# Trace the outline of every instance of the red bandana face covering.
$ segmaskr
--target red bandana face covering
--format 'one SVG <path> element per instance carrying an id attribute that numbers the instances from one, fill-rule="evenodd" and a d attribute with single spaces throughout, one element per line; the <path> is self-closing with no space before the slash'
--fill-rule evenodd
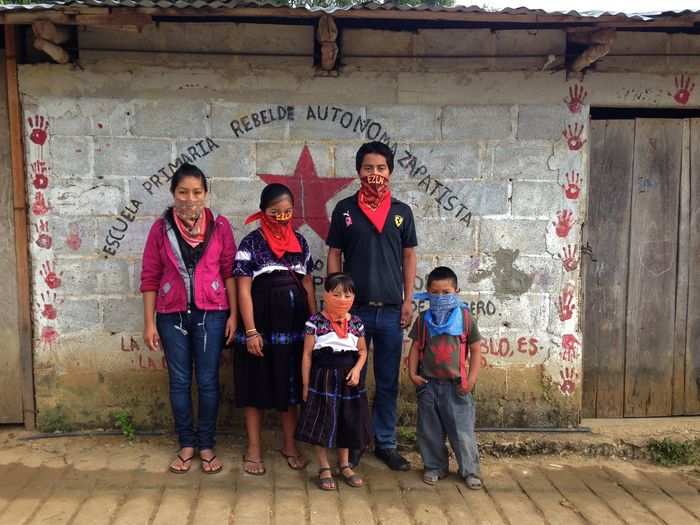
<path id="1" fill-rule="evenodd" d="M 286 253 L 301 253 L 302 251 L 300 243 L 291 226 L 292 212 L 277 215 L 274 219 L 263 212 L 259 211 L 247 218 L 244 224 L 248 224 L 256 220 L 260 221 L 261 228 L 263 235 L 274 255 L 279 259 Z"/>
<path id="2" fill-rule="evenodd" d="M 358 205 L 365 215 L 380 233 L 382 232 L 391 206 L 391 193 L 388 184 L 388 179 L 378 175 L 372 175 L 370 176 L 361 178 L 361 187 L 358 196 Z"/>
<path id="3" fill-rule="evenodd" d="M 332 292 L 325 292 L 323 297 L 324 299 L 323 315 L 329 320 L 333 329 L 340 338 L 346 338 L 348 335 L 348 314 L 354 301 L 354 297 L 352 298 L 339 297 L 332 294 Z"/>

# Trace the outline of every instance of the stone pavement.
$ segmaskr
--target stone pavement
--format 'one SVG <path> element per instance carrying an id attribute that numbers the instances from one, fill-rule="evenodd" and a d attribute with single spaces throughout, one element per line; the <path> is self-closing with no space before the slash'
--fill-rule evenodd
<path id="1" fill-rule="evenodd" d="M 271 451 L 266 455 L 267 475 L 255 478 L 240 471 L 241 440 L 226 436 L 219 442 L 218 453 L 225 463 L 225 472 L 210 477 L 199 473 L 197 461 L 187 475 L 167 474 L 166 467 L 176 447 L 172 437 L 138 438 L 130 445 L 121 437 L 100 436 L 19 441 L 4 431 L 5 438 L 0 455 L 0 524 L 147 525 L 196 525 L 200 524 L 273 525 L 320 524 L 326 525 L 403 524 L 458 525 L 467 524 L 621 524 L 700 524 L 700 477 L 692 469 L 674 470 L 619 459 L 545 456 L 504 459 L 484 458 L 483 465 L 485 491 L 470 491 L 454 474 L 433 488 L 421 483 L 419 470 L 399 474 L 387 470 L 374 457 L 366 457 L 360 469 L 368 484 L 363 489 L 352 489 L 341 483 L 337 492 L 323 493 L 313 485 L 314 465 L 305 472 L 290 471 L 282 457 Z"/>

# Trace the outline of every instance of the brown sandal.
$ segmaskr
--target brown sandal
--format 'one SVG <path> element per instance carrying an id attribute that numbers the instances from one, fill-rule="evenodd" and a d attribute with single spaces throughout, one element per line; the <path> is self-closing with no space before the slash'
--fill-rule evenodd
<path id="1" fill-rule="evenodd" d="M 351 475 L 347 476 L 343 473 L 347 469 L 352 470 L 350 463 L 345 465 L 339 465 L 340 472 L 345 482 L 351 487 L 355 488 L 359 488 L 363 486 L 364 482 L 362 477 L 355 473 Z"/>
<path id="2" fill-rule="evenodd" d="M 324 467 L 319 469 L 318 475 L 318 485 L 321 490 L 328 491 L 333 491 L 337 489 L 336 484 L 334 479 L 332 475 L 332 469 L 329 467 Z M 325 472 L 331 472 L 331 477 L 321 477 L 321 474 Z"/>
<path id="3" fill-rule="evenodd" d="M 295 470 L 304 470 L 310 461 L 300 454 L 296 455 L 287 455 L 282 449 L 278 449 L 279 453 L 285 458 L 290 469 Z M 294 464 L 292 462 L 293 459 Z"/>
<path id="4" fill-rule="evenodd" d="M 248 458 L 244 455 L 242 458 L 244 463 L 244 472 L 251 475 L 260 476 L 264 475 L 267 472 L 264 466 L 264 462 L 262 460 L 252 460 Z M 259 472 L 250 470 L 251 469 L 246 468 L 246 464 L 260 465 L 263 469 Z"/>
<path id="5" fill-rule="evenodd" d="M 201 466 L 201 471 L 205 474 L 214 474 L 219 473 L 223 469 L 223 465 L 220 464 L 217 469 L 212 467 L 212 462 L 217 459 L 217 455 L 213 455 L 210 459 L 206 459 L 200 456 Z M 203 467 L 205 463 L 210 466 L 208 470 Z"/>
<path id="6" fill-rule="evenodd" d="M 178 452 L 177 457 L 182 463 L 184 468 L 179 469 L 174 467 L 172 464 L 169 467 L 169 471 L 176 474 L 184 474 L 189 472 L 194 455 L 193 455 L 188 458 L 183 458 Z M 189 466 L 185 465 L 190 462 Z"/>

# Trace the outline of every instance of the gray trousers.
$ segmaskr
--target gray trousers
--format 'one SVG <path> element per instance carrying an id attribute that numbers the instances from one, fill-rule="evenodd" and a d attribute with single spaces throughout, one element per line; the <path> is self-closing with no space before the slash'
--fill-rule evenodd
<path id="1" fill-rule="evenodd" d="M 445 441 L 447 436 L 455 454 L 459 468 L 459 475 L 464 478 L 468 475 L 480 476 L 479 455 L 474 429 L 475 423 L 475 404 L 472 394 L 458 393 L 458 384 L 452 381 L 429 379 L 428 383 L 417 388 L 417 442 L 426 470 L 448 472 L 448 452 Z"/>

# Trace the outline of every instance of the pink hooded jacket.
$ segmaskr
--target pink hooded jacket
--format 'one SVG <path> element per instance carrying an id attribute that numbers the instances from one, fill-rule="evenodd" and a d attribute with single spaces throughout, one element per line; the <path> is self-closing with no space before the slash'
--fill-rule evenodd
<path id="1" fill-rule="evenodd" d="M 196 267 L 191 279 L 180 250 L 176 234 L 168 220 L 162 217 L 155 221 L 149 233 L 144 250 L 142 265 L 140 292 L 156 291 L 156 312 L 161 313 L 170 313 L 186 311 L 190 287 L 194 286 L 194 305 L 201 310 L 226 310 L 230 308 L 223 280 L 233 276 L 233 265 L 236 249 L 230 222 L 222 215 L 214 216 L 210 209 L 205 209 L 213 229 L 204 252 Z"/>

